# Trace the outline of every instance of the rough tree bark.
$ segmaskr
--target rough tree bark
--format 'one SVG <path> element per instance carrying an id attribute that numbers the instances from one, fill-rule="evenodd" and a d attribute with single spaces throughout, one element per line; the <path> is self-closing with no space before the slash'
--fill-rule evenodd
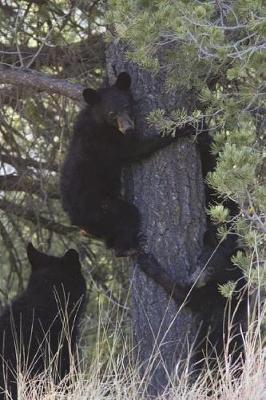
<path id="1" fill-rule="evenodd" d="M 205 230 L 204 195 L 200 161 L 196 147 L 189 138 L 180 140 L 145 161 L 134 165 L 126 173 L 126 195 L 138 208 L 142 217 L 142 230 L 147 239 L 147 248 L 178 283 L 186 285 L 191 284 L 191 276 L 196 269 L 196 261 L 201 251 L 203 235 Z M 137 265 L 132 265 L 132 308 L 133 330 L 143 374 L 149 370 L 149 392 L 156 394 L 169 383 L 169 378 L 175 370 L 179 361 L 186 358 L 188 348 L 187 344 L 192 343 L 199 327 L 199 318 L 186 307 L 179 308 L 176 303 L 170 301 L 162 288 L 157 285 L 143 273 Z M 147 136 L 159 134 L 154 129 L 150 128 L 145 120 L 149 112 L 157 108 L 162 108 L 168 112 L 173 109 L 182 108 L 192 109 L 194 101 L 192 94 L 178 92 L 166 93 L 164 86 L 164 74 L 153 75 L 143 70 L 125 58 L 126 47 L 116 40 L 107 50 L 107 72 L 111 84 L 120 71 L 126 71 L 132 76 L 132 91 L 135 102 L 135 117 L 137 130 L 140 135 Z"/>

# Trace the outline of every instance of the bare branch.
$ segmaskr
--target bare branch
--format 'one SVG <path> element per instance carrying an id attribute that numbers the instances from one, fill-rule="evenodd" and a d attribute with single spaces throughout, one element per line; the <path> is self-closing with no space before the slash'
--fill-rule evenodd
<path id="1" fill-rule="evenodd" d="M 82 101 L 82 91 L 83 87 L 78 84 L 72 84 L 66 80 L 60 79 L 50 76 L 28 69 L 21 68 L 7 67 L 0 65 L 0 82 L 15 85 L 25 86 L 33 88 L 37 91 L 44 91 L 51 94 L 55 93 L 72 99 L 76 101 Z"/>
<path id="2" fill-rule="evenodd" d="M 21 270 L 20 259 L 18 255 L 17 251 L 13 244 L 13 242 L 5 227 L 0 220 L 0 232 L 3 242 L 4 245 L 8 253 L 9 257 L 10 264 L 12 267 L 18 278 L 19 289 L 22 290 L 23 288 L 23 277 L 21 273 Z M 10 288 L 9 278 L 7 284 L 7 289 L 11 289 Z M 8 295 L 8 290 L 7 293 Z"/>
<path id="3" fill-rule="evenodd" d="M 7 175 L 5 176 L 0 176 L 0 190 L 3 191 L 16 191 L 20 192 L 33 193 L 39 195 L 43 194 L 43 189 L 39 182 L 34 181 L 34 180 L 24 176 Z M 49 198 L 55 199 L 59 199 L 60 198 L 59 193 L 55 190 L 48 190 L 48 194 L 46 191 L 46 196 L 47 194 Z"/>
<path id="4" fill-rule="evenodd" d="M 16 15 L 16 12 L 13 7 L 10 6 L 5 4 L 5 5 L 0 2 L 0 9 L 2 10 L 3 14 L 5 14 L 6 17 L 12 17 Z"/>
<path id="5" fill-rule="evenodd" d="M 104 44 L 101 35 L 91 35 L 85 40 L 65 46 L 49 46 L 45 43 L 40 43 L 39 47 L 20 46 L 20 53 L 26 66 L 29 62 L 37 69 L 43 65 L 60 65 L 66 67 L 70 65 L 74 65 L 76 69 L 78 64 L 85 64 L 90 66 L 90 70 L 94 66 L 103 64 L 104 60 Z M 11 65 L 12 64 L 18 66 L 19 59 L 17 49 L 0 43 L 0 55 L 2 63 Z"/>
<path id="6" fill-rule="evenodd" d="M 36 214 L 32 209 L 28 209 L 4 199 L 0 199 L 0 208 L 7 213 L 21 217 L 27 220 L 36 225 L 40 225 L 44 228 L 52 231 L 58 234 L 64 235 L 78 231 L 77 227 L 64 225 L 50 220 L 45 217 Z"/>
<path id="7" fill-rule="evenodd" d="M 36 168 L 37 170 L 44 169 L 51 171 L 57 171 L 59 170 L 59 166 L 55 163 L 51 163 L 51 162 L 48 163 L 40 161 L 35 160 L 31 158 L 27 158 L 25 159 L 15 156 L 4 154 L 2 153 L 0 156 L 0 161 L 1 163 L 5 163 L 11 165 L 17 170 L 24 170 L 28 168 L 29 167 Z M 0 150 L 4 150 L 1 148 L 0 146 Z"/>

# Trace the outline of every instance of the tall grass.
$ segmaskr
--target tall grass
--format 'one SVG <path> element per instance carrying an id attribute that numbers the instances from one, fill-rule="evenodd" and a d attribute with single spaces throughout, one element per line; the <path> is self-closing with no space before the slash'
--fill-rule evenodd
<path id="1" fill-rule="evenodd" d="M 30 380 L 25 372 L 18 373 L 18 391 L 20 400 L 101 400 L 141 400 L 147 397 L 146 390 L 149 374 L 153 367 L 154 357 L 150 359 L 146 366 L 146 373 L 141 376 L 139 367 L 134 361 L 134 349 L 129 339 L 124 336 L 124 323 L 125 317 L 124 312 L 117 312 L 115 323 L 109 316 L 114 314 L 114 304 L 112 309 L 107 313 L 100 309 L 99 314 L 97 343 L 88 360 L 85 356 L 86 345 L 83 340 L 84 354 L 80 359 L 77 366 L 73 363 L 70 374 L 63 379 L 59 384 L 55 384 L 54 373 L 48 362 L 46 369 L 41 375 Z M 200 400 L 205 399 L 218 400 L 266 400 L 266 371 L 265 356 L 259 328 L 264 315 L 260 315 L 260 320 L 253 321 L 250 325 L 244 340 L 245 350 L 245 360 L 242 366 L 241 374 L 237 372 L 238 365 L 232 365 L 229 354 L 225 354 L 223 360 L 217 358 L 217 367 L 216 371 L 208 367 L 208 361 L 206 370 L 196 378 L 192 379 L 189 372 L 189 358 L 186 362 L 188 367 L 182 367 L 182 373 L 169 376 L 170 386 L 157 398 L 161 400 Z M 180 368 L 177 364 L 176 371 Z M 86 320 L 83 324 L 86 328 Z"/>

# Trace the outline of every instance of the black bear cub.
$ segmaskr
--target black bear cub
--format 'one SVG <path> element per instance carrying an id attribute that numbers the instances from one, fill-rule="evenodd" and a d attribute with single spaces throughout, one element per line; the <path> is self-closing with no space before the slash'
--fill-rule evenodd
<path id="1" fill-rule="evenodd" d="M 74 128 L 74 132 L 62 170 L 61 177 L 61 195 L 64 210 L 68 213 L 72 223 L 80 227 L 90 234 L 104 240 L 108 248 L 114 248 L 117 256 L 124 256 L 134 253 L 139 247 L 140 216 L 137 208 L 123 199 L 120 194 L 121 184 L 121 170 L 127 164 L 135 162 L 147 157 L 157 150 L 171 143 L 174 139 L 158 137 L 142 139 L 137 137 L 132 120 L 132 98 L 130 90 L 131 78 L 126 72 L 121 72 L 113 86 L 96 90 L 87 88 L 83 92 L 83 96 L 87 105 L 79 114 Z"/>
<path id="2" fill-rule="evenodd" d="M 56 380 L 60 380 L 69 372 L 71 360 L 75 360 L 78 326 L 85 300 L 86 286 L 81 270 L 78 253 L 72 249 L 68 250 L 63 257 L 56 257 L 47 255 L 38 251 L 29 243 L 27 249 L 28 258 L 31 265 L 31 272 L 26 290 L 5 309 L 0 318 L 0 399 L 17 399 L 17 373 L 21 370 L 31 377 L 44 371 L 49 363 L 54 368 Z M 11 397 L 7 396 L 7 392 L 11 393 Z"/>

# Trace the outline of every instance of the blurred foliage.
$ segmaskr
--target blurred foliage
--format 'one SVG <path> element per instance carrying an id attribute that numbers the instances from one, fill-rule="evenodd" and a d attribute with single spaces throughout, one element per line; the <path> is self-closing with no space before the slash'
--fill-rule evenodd
<path id="1" fill-rule="evenodd" d="M 154 73 L 162 71 L 166 80 L 165 90 L 192 91 L 199 100 L 196 108 L 190 115 L 184 110 L 173 110 L 167 116 L 164 110 L 154 110 L 149 117 L 149 122 L 157 126 L 161 131 L 174 133 L 176 127 L 186 122 L 196 127 L 204 118 L 213 136 L 213 151 L 217 156 L 217 165 L 215 171 L 209 174 L 207 181 L 221 196 L 221 203 L 228 198 L 239 204 L 239 215 L 232 220 L 228 211 L 222 204 L 210 205 L 209 214 L 215 223 L 220 224 L 219 233 L 224 236 L 229 225 L 235 229 L 246 248 L 246 254 L 234 257 L 234 262 L 241 267 L 253 286 L 265 285 L 266 229 L 265 217 L 266 209 L 265 164 L 266 56 L 266 3 L 261 0 L 214 1 L 166 0 L 151 1 L 143 0 L 111 0 L 108 18 L 115 26 L 117 35 L 129 44 L 127 57 Z M 226 287 L 222 293 L 228 294 Z"/>

